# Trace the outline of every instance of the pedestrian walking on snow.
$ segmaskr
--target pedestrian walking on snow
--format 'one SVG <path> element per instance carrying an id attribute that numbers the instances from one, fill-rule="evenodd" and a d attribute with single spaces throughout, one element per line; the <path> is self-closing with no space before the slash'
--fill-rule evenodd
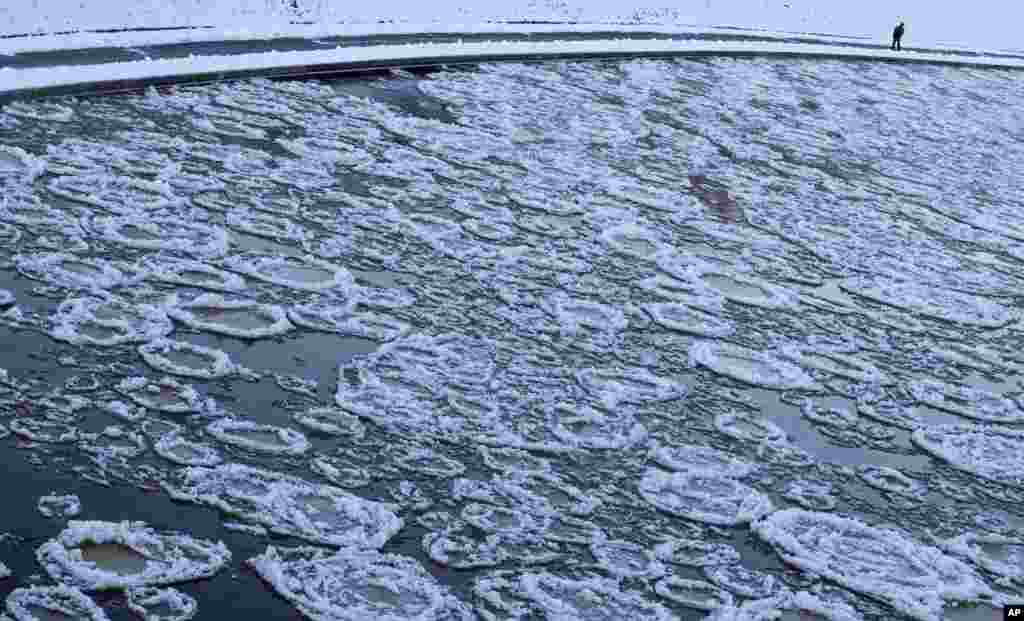
<path id="1" fill-rule="evenodd" d="M 901 51 L 901 40 L 903 36 L 905 28 L 904 24 L 905 23 L 901 21 L 894 29 L 892 37 L 891 49 L 897 51 Z"/>

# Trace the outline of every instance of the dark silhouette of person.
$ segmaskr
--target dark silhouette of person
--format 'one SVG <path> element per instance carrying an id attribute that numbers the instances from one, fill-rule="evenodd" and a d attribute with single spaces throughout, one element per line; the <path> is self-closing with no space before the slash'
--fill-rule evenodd
<path id="1" fill-rule="evenodd" d="M 901 51 L 901 41 L 904 33 L 905 27 L 904 22 L 901 21 L 894 29 L 893 31 L 891 48 L 892 50 Z"/>

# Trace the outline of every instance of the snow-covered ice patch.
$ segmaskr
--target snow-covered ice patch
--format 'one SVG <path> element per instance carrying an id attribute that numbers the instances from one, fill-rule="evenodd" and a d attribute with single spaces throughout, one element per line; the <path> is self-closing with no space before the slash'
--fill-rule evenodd
<path id="1" fill-rule="evenodd" d="M 439 412 L 429 402 L 405 385 L 385 382 L 367 373 L 362 373 L 360 385 L 355 387 L 348 385 L 343 375 L 340 381 L 335 396 L 335 402 L 337 406 L 360 417 L 367 419 L 389 430 L 404 432 L 426 432 L 437 431 L 442 423 Z"/>
<path id="2" fill-rule="evenodd" d="M 26 277 L 47 282 L 58 286 L 76 289 L 109 289 L 124 284 L 127 279 L 122 271 L 109 262 L 98 258 L 88 258 L 62 253 L 18 255 L 13 258 L 19 272 Z"/>
<path id="3" fill-rule="evenodd" d="M 345 549 L 335 553 L 315 548 L 280 549 L 270 545 L 264 553 L 249 560 L 248 564 L 283 597 L 289 600 L 305 615 L 315 621 L 363 621 L 367 619 L 394 619 L 450 621 L 470 621 L 474 616 L 469 608 L 440 585 L 419 563 L 410 558 L 367 550 Z"/>
<path id="4" fill-rule="evenodd" d="M 857 412 L 865 418 L 896 428 L 910 431 L 938 423 L 952 423 L 961 421 L 953 413 L 946 414 L 941 411 L 920 405 L 888 401 L 884 401 L 877 403 L 858 403 Z"/>
<path id="5" fill-rule="evenodd" d="M 148 181 L 139 177 L 97 172 L 91 157 L 82 170 L 66 171 L 71 174 L 59 177 L 51 178 L 46 185 L 48 190 L 60 197 L 110 213 L 121 215 L 135 215 L 141 212 L 153 213 L 172 206 L 174 194 L 169 185 L 158 181 Z M 51 162 L 49 166 L 52 170 L 56 165 Z"/>
<path id="6" fill-rule="evenodd" d="M 213 115 L 208 113 L 212 110 L 201 111 L 197 110 L 198 114 L 190 115 L 190 120 L 195 128 L 205 132 L 230 138 L 243 138 L 253 140 L 265 139 L 267 135 L 264 129 L 248 124 L 241 120 L 224 115 Z"/>
<path id="7" fill-rule="evenodd" d="M 408 471 L 432 477 L 443 478 L 451 478 L 462 474 L 467 468 L 457 460 L 431 448 L 423 446 L 405 448 L 396 458 L 395 462 L 398 467 Z"/>
<path id="8" fill-rule="evenodd" d="M 811 369 L 857 382 L 888 385 L 895 382 L 885 374 L 872 363 L 860 357 L 840 352 L 821 350 L 814 350 L 810 348 L 784 348 L 779 351 L 781 357 L 788 359 L 807 369 Z"/>
<path id="9" fill-rule="evenodd" d="M 22 240 L 23 234 L 21 228 L 13 224 L 6 222 L 0 221 L 0 243 L 4 243 L 9 248 L 14 248 L 18 242 Z M 9 214 L 4 203 L 0 203 L 0 220 L 6 219 Z"/>
<path id="10" fill-rule="evenodd" d="M 594 512 L 602 503 L 601 499 L 563 481 L 554 474 L 542 473 L 532 473 L 528 475 L 517 473 L 505 478 L 495 478 L 488 482 L 466 479 L 457 479 L 452 484 L 452 495 L 456 498 L 464 498 L 506 506 L 510 506 L 542 516 L 564 515 L 585 516 Z"/>
<path id="11" fill-rule="evenodd" d="M 289 218 L 246 208 L 240 208 L 229 211 L 226 218 L 227 226 L 234 230 L 273 241 L 297 245 L 309 239 L 310 233 L 305 227 Z"/>
<path id="12" fill-rule="evenodd" d="M 311 431 L 338 436 L 350 436 L 354 438 L 360 438 L 364 436 L 366 431 L 365 426 L 357 417 L 336 407 L 314 407 L 302 412 L 298 412 L 293 415 L 293 421 Z"/>
<path id="13" fill-rule="evenodd" d="M 952 602 L 972 602 L 992 595 L 990 588 L 968 565 L 944 554 L 935 548 L 916 542 L 900 532 L 873 527 L 857 520 L 827 514 L 794 509 L 785 509 L 753 523 L 751 527 L 756 534 L 774 547 L 786 562 L 808 572 L 816 573 L 854 591 L 882 600 L 900 612 L 920 621 L 941 621 L 943 605 Z"/>
<path id="14" fill-rule="evenodd" d="M 423 538 L 422 547 L 432 561 L 438 564 L 456 569 L 472 569 L 496 566 L 509 560 L 509 555 L 501 544 L 500 537 L 492 535 L 483 540 L 479 540 L 464 534 L 446 531 L 428 532 Z"/>
<path id="15" fill-rule="evenodd" d="M 187 260 L 170 260 L 162 258 L 158 259 L 147 259 L 142 265 L 142 269 L 147 279 L 172 284 L 218 291 L 231 292 L 239 292 L 246 288 L 246 280 L 237 274 L 218 269 L 204 262 Z"/>
<path id="16" fill-rule="evenodd" d="M 333 484 L 343 488 L 350 489 L 362 487 L 370 483 L 374 478 L 369 469 L 358 465 L 353 465 L 350 460 L 330 455 L 322 455 L 313 457 L 310 463 L 310 469 Z"/>
<path id="17" fill-rule="evenodd" d="M 289 321 L 283 308 L 279 306 L 263 304 L 247 300 L 229 300 L 217 294 L 205 294 L 188 302 L 179 304 L 168 309 L 167 314 L 172 318 L 194 329 L 245 339 L 255 339 L 281 335 L 293 329 L 293 325 Z"/>
<path id="18" fill-rule="evenodd" d="M 141 377 L 132 377 L 122 380 L 116 387 L 117 391 L 138 405 L 157 411 L 172 414 L 187 414 L 199 412 L 206 406 L 206 402 L 192 386 L 182 383 L 170 377 L 165 377 L 157 380 Z"/>
<path id="19" fill-rule="evenodd" d="M 314 484 L 285 474 L 263 470 L 239 464 L 226 464 L 212 468 L 188 468 L 182 472 L 178 481 L 167 484 L 168 492 L 176 499 L 209 505 L 250 522 L 266 526 L 270 531 L 328 545 L 379 548 L 400 529 L 403 522 L 387 505 L 359 498 L 332 486 Z"/>
<path id="20" fill-rule="evenodd" d="M 642 226 L 631 223 L 625 223 L 605 229 L 601 234 L 601 240 L 616 252 L 630 258 L 648 261 L 652 261 L 660 254 L 667 251 L 668 247 L 661 239 L 657 232 Z"/>
<path id="21" fill-rule="evenodd" d="M 620 412 L 615 414 L 604 412 L 594 408 L 559 403 L 554 409 L 557 416 L 557 422 L 552 430 L 553 434 L 568 446 L 589 449 L 611 449 L 620 450 L 640 444 L 647 436 L 646 428 L 636 420 L 634 416 Z"/>
<path id="22" fill-rule="evenodd" d="M 1024 422 L 1024 410 L 1016 400 L 972 386 L 951 384 L 933 380 L 920 380 L 910 384 L 907 389 L 920 403 L 964 417 L 988 423 L 1018 424 Z"/>
<path id="23" fill-rule="evenodd" d="M 310 443 L 303 434 L 292 429 L 262 424 L 247 420 L 224 417 L 216 420 L 206 427 L 206 431 L 212 436 L 223 443 L 248 450 L 265 453 L 295 455 L 303 454 L 309 449 Z"/>
<path id="24" fill-rule="evenodd" d="M 733 598 L 729 592 L 711 583 L 701 580 L 687 579 L 674 576 L 668 576 L 657 581 L 654 586 L 655 592 L 660 596 L 687 608 L 710 611 L 720 608 L 732 606 Z"/>
<path id="25" fill-rule="evenodd" d="M 129 588 L 126 592 L 128 608 L 138 615 L 145 621 L 187 621 L 195 616 L 198 610 L 198 605 L 196 599 L 189 595 L 170 587 L 161 588 L 141 586 Z"/>
<path id="26" fill-rule="evenodd" d="M 755 464 L 742 460 L 722 451 L 708 447 L 693 445 L 683 445 L 679 446 L 654 446 L 651 451 L 651 455 L 655 461 L 664 467 L 672 470 L 696 474 L 704 474 L 727 477 L 742 478 L 754 472 L 758 468 Z"/>
<path id="27" fill-rule="evenodd" d="M 153 444 L 154 451 L 162 457 L 176 464 L 187 466 L 215 466 L 221 463 L 223 459 L 219 451 L 211 446 L 190 440 L 180 433 L 171 432 L 161 435 Z"/>
<path id="28" fill-rule="evenodd" d="M 136 304 L 111 296 L 76 298 L 65 300 L 50 318 L 51 325 L 50 334 L 54 338 L 77 345 L 115 346 L 127 343 L 145 342 L 165 336 L 171 332 L 173 327 L 163 308 L 152 304 Z"/>
<path id="29" fill-rule="evenodd" d="M 291 307 L 288 311 L 288 318 L 296 325 L 309 329 L 374 340 L 380 342 L 388 342 L 404 336 L 411 328 L 410 324 L 379 312 L 353 311 L 354 305 L 345 301 L 330 299 Z"/>
<path id="30" fill-rule="evenodd" d="M 760 444 L 765 443 L 777 443 L 786 439 L 786 432 L 768 419 L 753 413 L 738 410 L 716 414 L 714 421 L 714 427 L 720 432 L 737 439 Z"/>
<path id="31" fill-rule="evenodd" d="M 665 303 L 646 303 L 641 307 L 649 314 L 654 322 L 667 329 L 709 338 L 720 338 L 728 336 L 735 331 L 735 326 L 732 321 L 696 307 L 680 303 L 667 302 Z"/>
<path id="32" fill-rule="evenodd" d="M 684 472 L 668 473 L 650 468 L 644 475 L 639 485 L 640 494 L 648 502 L 659 509 L 683 517 L 715 525 L 734 526 L 749 522 L 771 511 L 772 507 L 770 500 L 759 492 L 729 477 L 698 473 L 694 474 Z"/>
<path id="33" fill-rule="evenodd" d="M 1019 449 L 1024 439 L 1024 431 L 1020 430 L 979 425 L 937 425 L 917 429 L 912 435 L 913 442 L 925 451 L 959 469 L 1005 485 L 1024 488 L 1024 454 Z"/>
<path id="34" fill-rule="evenodd" d="M 74 109 L 70 107 L 53 101 L 42 99 L 25 101 L 16 101 L 4 106 L 3 111 L 14 116 L 48 122 L 63 123 L 71 122 L 75 115 Z"/>
<path id="35" fill-rule="evenodd" d="M 665 567 L 657 558 L 653 551 L 633 542 L 599 540 L 591 543 L 590 548 L 591 553 L 604 570 L 617 577 L 630 578 L 647 578 L 660 576 L 665 573 Z"/>
<path id="36" fill-rule="evenodd" d="M 510 507 L 480 503 L 468 503 L 461 512 L 461 518 L 470 524 L 488 533 L 517 534 L 522 534 L 526 532 L 543 530 L 549 521 L 548 517 Z"/>
<path id="37" fill-rule="evenodd" d="M 335 289 L 345 292 L 352 292 L 355 286 L 354 279 L 349 271 L 344 268 L 311 256 L 274 256 L 244 254 L 227 257 L 223 262 L 228 268 L 256 279 L 294 289 L 308 291 L 323 291 Z"/>
<path id="38" fill-rule="evenodd" d="M 78 447 L 83 453 L 95 455 L 101 459 L 107 459 L 117 457 L 128 458 L 137 457 L 147 451 L 148 447 L 144 437 L 140 434 L 133 431 L 129 431 L 118 425 L 112 425 L 105 428 L 101 433 L 83 433 Z"/>
<path id="39" fill-rule="evenodd" d="M 206 541 L 183 535 L 160 534 L 141 522 L 71 521 L 58 537 L 43 544 L 37 551 L 37 560 L 54 580 L 86 590 L 121 589 L 134 586 L 152 586 L 192 580 L 213 576 L 230 561 L 231 555 L 225 544 Z"/>
<path id="40" fill-rule="evenodd" d="M 730 564 L 728 565 L 708 565 L 703 567 L 703 574 L 715 584 L 741 597 L 752 599 L 759 599 L 769 597 L 778 593 L 782 586 L 781 582 L 772 575 L 747 568 L 739 564 Z"/>
<path id="41" fill-rule="evenodd" d="M 601 401 L 608 409 L 615 409 L 619 403 L 636 404 L 644 404 L 669 401 L 685 397 L 689 388 L 684 384 L 657 376 L 642 368 L 589 368 L 577 372 L 576 377 L 581 386 L 590 394 Z"/>
<path id="42" fill-rule="evenodd" d="M 776 390 L 813 389 L 817 387 L 813 379 L 798 366 L 766 352 L 760 352 L 735 345 L 724 343 L 698 342 L 690 348 L 690 357 L 695 363 L 727 377 L 752 385 Z"/>
<path id="43" fill-rule="evenodd" d="M 806 509 L 814 511 L 829 511 L 835 508 L 838 502 L 834 492 L 832 484 L 826 481 L 820 481 L 800 479 L 789 483 L 783 493 L 783 497 L 796 503 Z"/>
<path id="44" fill-rule="evenodd" d="M 671 539 L 655 546 L 655 554 L 659 559 L 672 564 L 693 567 L 728 565 L 740 562 L 740 553 L 733 547 L 727 544 L 709 542 L 698 539 Z"/>
<path id="45" fill-rule="evenodd" d="M 965 325 L 986 328 L 1001 327 L 1018 319 L 1020 313 L 1010 308 L 983 298 L 965 293 L 914 282 L 889 280 L 878 278 L 861 277 L 844 280 L 839 284 L 843 290 L 872 300 L 876 302 L 905 309 L 924 316 Z"/>
<path id="46" fill-rule="evenodd" d="M 22 183 L 28 183 L 33 181 L 45 171 L 46 165 L 45 160 L 35 156 L 16 146 L 0 145 L 0 178 L 7 177 L 18 179 Z"/>
<path id="47" fill-rule="evenodd" d="M 546 573 L 534 574 L 521 575 L 519 582 L 520 591 L 548 618 L 571 619 L 582 621 L 595 621 L 613 619 L 643 619 L 651 621 L 670 621 L 676 617 L 666 608 L 643 598 L 637 593 L 623 590 L 616 581 L 595 577 L 575 579 L 565 578 Z"/>
<path id="48" fill-rule="evenodd" d="M 785 592 L 775 596 L 746 602 L 740 607 L 731 611 L 722 617 L 722 621 L 863 621 L 863 617 L 850 605 L 834 599 L 828 601 L 806 591 L 793 592 Z"/>
<path id="49" fill-rule="evenodd" d="M 657 274 L 651 277 L 642 279 L 637 282 L 638 286 L 656 296 L 672 303 L 681 304 L 713 313 L 721 312 L 724 307 L 725 299 L 717 293 L 699 283 L 695 278 L 685 279 L 664 274 Z"/>
<path id="50" fill-rule="evenodd" d="M 237 373 L 240 369 L 224 351 L 181 341 L 174 341 L 166 339 L 158 339 L 139 346 L 138 351 L 146 363 L 158 371 L 175 375 L 203 379 L 215 379 Z"/>
<path id="51" fill-rule="evenodd" d="M 109 617 L 94 601 L 77 588 L 62 586 L 34 586 L 15 589 L 8 596 L 6 602 L 8 610 L 16 621 L 49 621 L 53 620 L 96 621 L 109 621 Z"/>
<path id="52" fill-rule="evenodd" d="M 37 509 L 44 517 L 51 518 L 67 518 L 74 517 L 80 514 L 82 507 L 81 502 L 78 496 L 73 494 L 60 495 L 56 494 L 51 494 L 40 497 L 37 503 Z"/>
<path id="53" fill-rule="evenodd" d="M 549 460 L 515 448 L 493 447 L 482 445 L 478 448 L 487 467 L 500 471 L 530 473 L 544 473 L 551 471 L 551 464 Z"/>
<path id="54" fill-rule="evenodd" d="M 38 417 L 21 417 L 11 421 L 9 425 L 10 431 L 21 437 L 34 442 L 64 444 L 77 441 L 80 437 L 80 433 L 77 427 L 55 420 Z"/>
<path id="55" fill-rule="evenodd" d="M 947 540 L 939 542 L 940 547 L 952 554 L 968 559 L 988 572 L 1000 577 L 1002 585 L 1009 586 L 1011 582 L 1024 583 L 1024 540 L 998 535 L 969 533 Z"/>
<path id="56" fill-rule="evenodd" d="M 628 325 L 628 321 L 622 311 L 609 305 L 585 300 L 576 300 L 564 295 L 555 295 L 544 304 L 544 309 L 557 320 L 562 331 L 571 334 L 578 332 L 582 328 L 599 331 L 618 332 L 625 330 Z"/>
<path id="57" fill-rule="evenodd" d="M 909 498 L 922 499 L 927 492 L 925 484 L 904 474 L 896 469 L 885 466 L 865 465 L 857 469 L 858 476 L 868 484 L 877 489 Z"/>
<path id="58" fill-rule="evenodd" d="M 797 307 L 800 298 L 793 291 L 758 278 L 730 272 L 705 270 L 701 272 L 699 276 L 700 280 L 707 288 L 728 300 L 741 304 L 769 309 L 793 309 Z"/>
<path id="59" fill-rule="evenodd" d="M 112 217 L 95 218 L 86 225 L 97 232 L 99 236 L 106 240 L 133 248 L 157 251 L 177 251 L 200 257 L 217 257 L 225 255 L 229 248 L 228 234 L 223 229 L 193 221 L 185 221 L 178 216 L 154 216 L 148 214 Z"/>

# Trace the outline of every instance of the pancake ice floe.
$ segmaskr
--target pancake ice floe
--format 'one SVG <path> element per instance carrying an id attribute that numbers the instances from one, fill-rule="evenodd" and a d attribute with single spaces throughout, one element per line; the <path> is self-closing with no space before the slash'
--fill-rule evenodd
<path id="1" fill-rule="evenodd" d="M 144 361 L 155 370 L 175 375 L 200 379 L 215 379 L 241 372 L 243 369 L 232 362 L 228 354 L 218 349 L 205 347 L 182 341 L 175 341 L 167 339 L 158 339 L 140 346 L 138 350 Z"/>
<path id="2" fill-rule="evenodd" d="M 810 390 L 818 387 L 813 379 L 798 366 L 770 353 L 753 350 L 736 345 L 701 341 L 694 344 L 690 351 L 690 358 L 699 365 L 707 368 L 717 373 L 750 385 L 777 390 L 788 390 L 799 389 Z"/>
<path id="3" fill-rule="evenodd" d="M 299 455 L 304 453 L 310 448 L 310 443 L 303 434 L 292 429 L 257 423 L 249 420 L 225 417 L 217 419 L 206 427 L 207 432 L 222 443 L 247 450 L 264 453 L 288 455 Z"/>
<path id="4" fill-rule="evenodd" d="M 722 526 L 734 526 L 749 522 L 771 511 L 773 505 L 768 498 L 756 490 L 728 477 L 699 473 L 693 474 L 685 472 L 668 473 L 650 468 L 644 475 L 639 485 L 639 491 L 644 500 L 660 510 L 689 519 Z"/>
<path id="5" fill-rule="evenodd" d="M 53 338 L 78 345 L 114 346 L 123 344 L 144 342 L 163 337 L 170 333 L 173 327 L 164 309 L 156 304 L 135 304 L 115 296 L 106 295 L 95 297 L 71 298 L 62 303 L 50 318 L 51 328 L 49 332 Z"/>
<path id="6" fill-rule="evenodd" d="M 333 486 L 315 484 L 293 476 L 237 464 L 226 464 L 210 468 L 186 468 L 175 481 L 164 485 L 174 499 L 209 505 L 246 521 L 264 526 L 273 532 L 327 545 L 379 548 L 401 528 L 403 522 L 391 509 L 389 505 L 360 498 Z"/>
<path id="7" fill-rule="evenodd" d="M 1024 488 L 1024 455 L 1019 449 L 1024 439 L 1024 431 L 987 425 L 937 425 L 918 428 L 910 437 L 917 446 L 954 467 L 992 481 L 1013 487 Z"/>
<path id="8" fill-rule="evenodd" d="M 77 588 L 63 586 L 34 586 L 15 589 L 8 596 L 6 602 L 8 610 L 16 621 L 51 621 L 55 619 L 62 621 L 109 621 L 109 617 L 94 601 Z"/>
<path id="9" fill-rule="evenodd" d="M 751 524 L 752 531 L 773 546 L 784 561 L 805 571 L 814 573 L 859 593 L 881 600 L 903 614 L 920 621 L 941 621 L 944 607 L 955 602 L 971 602 L 992 596 L 991 588 L 968 565 L 944 554 L 936 548 L 924 545 L 899 532 L 870 526 L 859 520 L 797 509 L 784 509 Z"/>
<path id="10" fill-rule="evenodd" d="M 215 294 L 204 294 L 188 302 L 179 303 L 167 309 L 167 314 L 172 318 L 194 329 L 244 339 L 254 339 L 279 336 L 294 328 L 282 307 L 266 304 L 262 304 L 249 300 L 231 300 Z"/>
<path id="11" fill-rule="evenodd" d="M 212 576 L 230 562 L 231 554 L 224 544 L 201 540 L 185 535 L 161 534 L 141 522 L 70 521 L 66 529 L 55 538 L 43 544 L 37 551 L 37 559 L 50 577 L 59 582 L 87 590 L 121 589 L 134 586 L 148 586 L 182 582 Z"/>
<path id="12" fill-rule="evenodd" d="M 977 328 L 997 328 L 1017 320 L 1020 316 L 1017 311 L 982 297 L 917 282 L 892 280 L 881 278 L 860 277 L 845 280 L 839 285 L 847 292 L 864 297 L 876 302 L 896 307 L 931 318 Z"/>
<path id="13" fill-rule="evenodd" d="M 126 591 L 128 608 L 146 621 L 187 621 L 196 615 L 198 608 L 197 601 L 192 596 L 170 587 L 160 588 L 143 586 L 130 588 Z"/>
<path id="14" fill-rule="evenodd" d="M 223 264 L 229 269 L 262 281 L 298 290 L 319 292 L 334 289 L 344 292 L 354 292 L 355 282 L 351 274 L 344 268 L 311 256 L 281 256 L 261 255 L 248 253 L 226 257 Z"/>
<path id="15" fill-rule="evenodd" d="M 283 597 L 291 602 L 305 615 L 315 621 L 364 621 L 368 619 L 414 619 L 426 621 L 471 621 L 474 617 L 470 608 L 461 602 L 424 570 L 421 564 L 410 558 L 368 550 L 346 549 L 336 552 L 313 548 L 282 549 L 270 545 L 264 553 L 249 560 L 248 564 Z"/>

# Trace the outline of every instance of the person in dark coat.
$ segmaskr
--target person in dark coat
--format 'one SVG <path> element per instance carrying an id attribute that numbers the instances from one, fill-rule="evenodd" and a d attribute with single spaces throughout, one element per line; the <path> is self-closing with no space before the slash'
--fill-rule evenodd
<path id="1" fill-rule="evenodd" d="M 905 27 L 902 21 L 894 28 L 891 48 L 892 50 L 901 51 L 901 40 L 903 36 Z"/>

